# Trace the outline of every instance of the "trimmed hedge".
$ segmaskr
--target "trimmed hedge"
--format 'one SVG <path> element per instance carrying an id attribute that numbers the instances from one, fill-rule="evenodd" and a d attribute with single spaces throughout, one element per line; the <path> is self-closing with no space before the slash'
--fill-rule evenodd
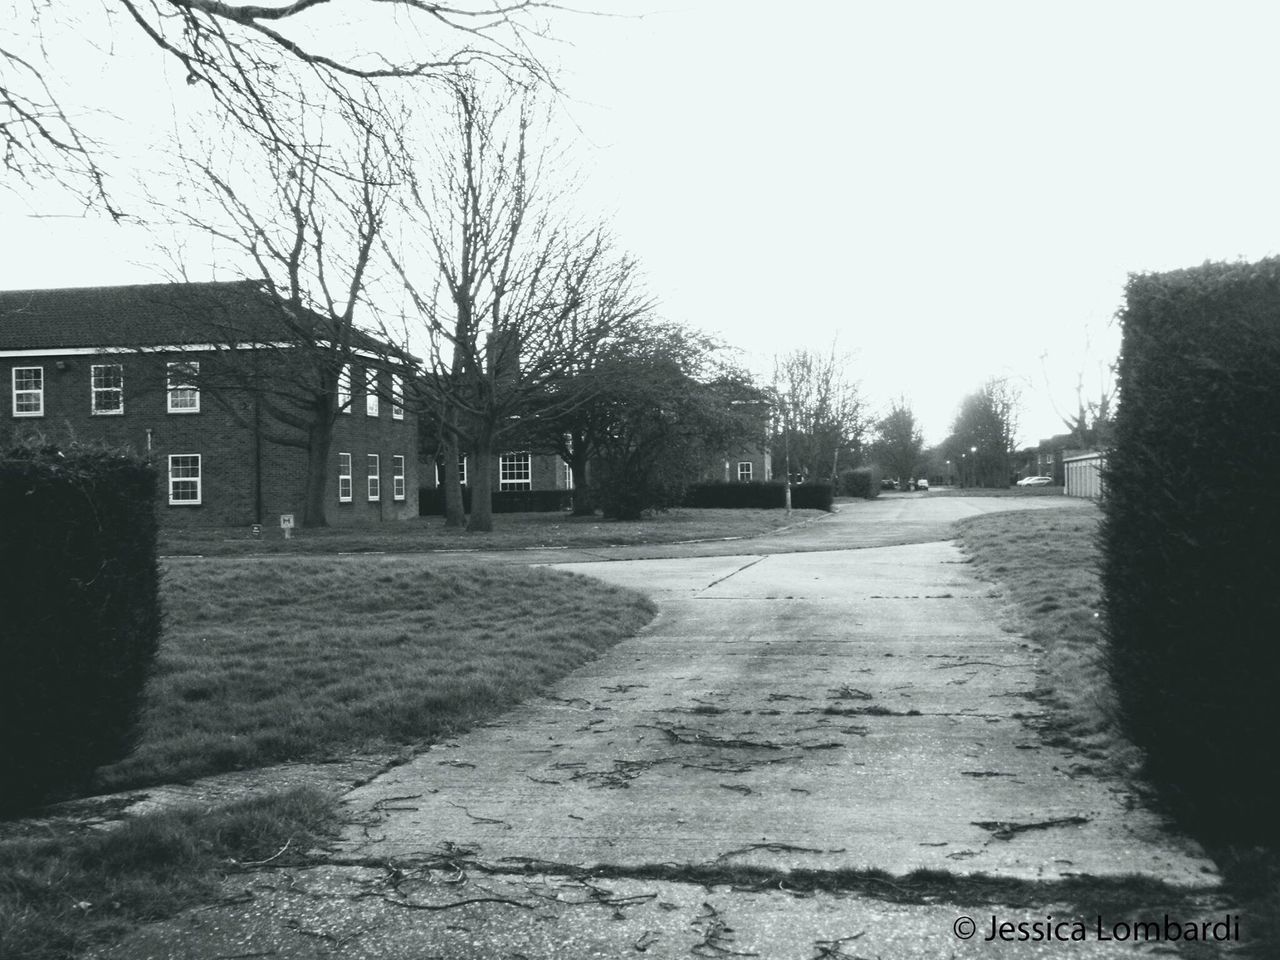
<path id="1" fill-rule="evenodd" d="M 97 767 L 123 758 L 134 745 L 145 683 L 158 649 L 161 632 L 157 563 L 156 472 L 147 462 L 118 451 L 21 444 L 0 451 L 0 703 L 0 809 L 9 814 L 84 788 Z"/>
<path id="2" fill-rule="evenodd" d="M 543 512 L 566 511 L 571 507 L 572 491 L 564 490 L 545 490 L 541 491 L 496 491 L 492 493 L 492 508 L 494 513 Z M 444 493 L 442 488 L 422 487 L 419 496 L 419 516 L 444 516 Z M 464 511 L 470 513 L 472 492 L 469 487 L 463 486 Z"/>
<path id="3" fill-rule="evenodd" d="M 756 481 L 752 482 L 714 482 L 691 485 L 686 494 L 683 505 L 690 508 L 769 509 L 785 507 L 785 489 L 782 481 Z M 792 508 L 822 509 L 828 512 L 832 509 L 834 494 L 831 484 L 808 483 L 792 485 Z"/>
<path id="4" fill-rule="evenodd" d="M 1146 751 L 1150 775 L 1177 816 L 1202 835 L 1255 843 L 1280 841 L 1274 784 L 1280 734 L 1280 565 L 1280 499 L 1271 488 L 1280 471 L 1280 258 L 1253 264 L 1208 264 L 1196 269 L 1131 277 L 1127 289 L 1119 379 L 1122 400 L 1115 421 L 1115 445 L 1108 455 L 1102 538 L 1104 600 L 1110 643 L 1110 667 L 1130 736 Z"/>
<path id="5" fill-rule="evenodd" d="M 839 480 L 839 492 L 841 496 L 869 499 L 878 497 L 881 492 L 881 475 L 878 467 L 860 467 L 840 472 Z"/>

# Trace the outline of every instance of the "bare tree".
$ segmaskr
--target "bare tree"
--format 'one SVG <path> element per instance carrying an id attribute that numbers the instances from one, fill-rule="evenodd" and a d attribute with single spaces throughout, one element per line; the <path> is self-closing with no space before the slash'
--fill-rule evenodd
<path id="1" fill-rule="evenodd" d="M 61 4 L 46 0 L 10 0 L 9 35 L 0 48 L 0 138 L 7 168 L 26 181 L 46 177 L 67 185 L 90 203 L 101 203 L 116 217 L 121 213 L 110 201 L 99 145 L 83 132 L 79 116 L 86 109 L 102 111 L 112 105 L 94 102 L 94 92 L 69 90 L 52 82 L 67 72 L 65 63 L 46 60 L 59 34 L 98 38 L 107 49 L 117 21 L 123 20 L 179 66 L 188 84 L 208 92 L 221 118 L 301 160 L 307 152 L 289 122 L 301 88 L 315 104 L 322 94 L 351 108 L 375 110 L 381 105 L 370 90 L 384 83 L 447 79 L 482 66 L 525 82 L 547 82 L 551 79 L 534 46 L 548 31 L 549 19 L 567 9 L 549 0 L 460 0 L 447 4 L 410 0 L 347 0 L 343 5 L 320 0 L 293 0 L 276 4 L 238 3 L 231 0 L 99 0 L 98 5 Z"/>
<path id="2" fill-rule="evenodd" d="M 352 114 L 343 138 L 317 139 L 295 154 L 265 152 L 265 182 L 254 167 L 237 179 L 210 156 L 186 159 L 188 183 L 207 202 L 169 210 L 179 221 L 239 251 L 247 271 L 277 308 L 273 318 L 278 334 L 263 330 L 259 320 L 223 311 L 205 319 L 218 333 L 218 352 L 200 369 L 199 380 L 242 424 L 259 432 L 269 442 L 305 451 L 307 467 L 303 526 L 323 526 L 334 423 L 351 401 L 350 373 L 358 365 L 380 394 L 395 394 L 400 404 L 410 375 L 408 354 L 388 344 L 385 332 L 356 324 L 358 311 L 370 312 L 366 292 L 396 175 L 389 143 L 358 114 Z M 389 379 L 393 371 L 402 389 L 393 392 Z M 221 212 L 216 220 L 206 217 L 210 208 Z"/>
<path id="3" fill-rule="evenodd" d="M 644 363 L 654 355 L 655 345 L 675 337 L 670 327 L 656 320 L 653 301 L 640 287 L 636 260 L 610 252 L 595 263 L 564 326 L 563 369 L 547 383 L 548 394 L 534 400 L 526 433 L 537 447 L 557 453 L 568 466 L 574 491 L 573 506 L 574 515 L 591 515 L 595 506 L 588 466 L 611 437 L 616 418 L 615 404 L 605 398 L 618 398 L 621 384 L 646 376 Z"/>
<path id="4" fill-rule="evenodd" d="M 584 339 L 598 335 L 579 324 L 588 295 L 610 255 L 610 243 L 602 229 L 581 230 L 561 218 L 545 175 L 546 152 L 533 141 L 537 100 L 529 91 L 507 86 L 495 96 L 473 77 L 454 84 L 451 119 L 429 167 L 415 184 L 405 245 L 391 256 L 421 318 L 430 346 L 427 392 L 441 427 L 447 524 L 461 522 L 461 499 L 456 473 L 457 453 L 471 454 L 472 511 L 466 526 L 475 531 L 492 529 L 493 466 L 501 443 L 521 435 L 525 418 L 536 405 L 542 416 L 554 416 L 556 406 L 576 402 L 553 386 L 584 350 Z"/>
<path id="5" fill-rule="evenodd" d="M 828 477 L 834 482 L 838 474 L 842 453 L 856 452 L 867 429 L 863 404 L 857 383 L 850 379 L 847 371 L 852 358 L 847 354 L 838 354 L 835 342 L 826 355 L 804 348 L 795 350 L 775 360 L 773 392 L 781 433 L 775 437 L 775 447 L 784 446 L 783 459 L 794 465 L 795 471 L 808 478 Z"/>

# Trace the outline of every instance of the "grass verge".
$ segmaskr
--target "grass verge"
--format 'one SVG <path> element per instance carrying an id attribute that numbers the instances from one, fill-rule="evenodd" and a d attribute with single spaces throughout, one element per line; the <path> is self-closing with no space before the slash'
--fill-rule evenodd
<path id="1" fill-rule="evenodd" d="M 1142 754 L 1122 735 L 1114 691 L 1104 666 L 1105 640 L 1101 618 L 1100 556 L 1096 536 L 1101 513 L 1097 508 L 1061 513 L 1057 511 L 1020 511 L 988 514 L 964 520 L 957 525 L 960 543 L 981 578 L 998 582 L 1012 605 L 1011 612 L 1022 632 L 1043 648 L 1040 700 L 1053 707 L 1048 739 L 1059 737 L 1106 773 L 1138 773 Z M 1246 918 L 1242 924 L 1247 956 L 1271 957 L 1280 938 L 1280 851 L 1259 847 L 1228 847 L 1206 843 L 1206 850 L 1216 862 L 1226 882 L 1226 893 L 1239 904 Z"/>
<path id="2" fill-rule="evenodd" d="M 1016 511 L 992 513 L 964 520 L 957 525 L 960 543 L 981 578 L 1000 583 L 1016 628 L 1042 648 L 1040 686 L 1036 698 L 1053 708 L 1045 733 L 1048 740 L 1070 746 L 1088 760 L 1079 766 L 1119 775 L 1135 773 L 1142 756 L 1121 732 L 1116 700 L 1106 668 L 1096 539 L 1101 513 L 1096 507 L 1070 511 Z"/>
<path id="3" fill-rule="evenodd" d="M 622 522 L 593 517 L 571 517 L 559 512 L 506 514 L 496 515 L 491 533 L 478 533 L 444 527 L 441 517 L 421 517 L 400 522 L 298 530 L 286 541 L 278 528 L 265 527 L 263 539 L 253 539 L 246 527 L 168 529 L 161 532 L 161 555 L 239 556 L 253 554 L 329 554 L 341 552 L 384 552 L 407 553 L 441 550 L 495 550 L 588 547 L 676 542 L 690 540 L 759 536 L 795 522 L 822 516 L 822 510 L 793 510 L 790 519 L 782 509 L 697 509 L 679 508 L 634 522 Z"/>
<path id="4" fill-rule="evenodd" d="M 138 923 L 163 918 L 215 896 L 221 879 L 231 872 L 271 858 L 273 863 L 287 865 L 294 851 L 304 852 L 333 826 L 336 807 L 331 797 L 304 788 L 226 805 L 212 810 L 191 808 L 146 815 L 105 831 L 86 831 L 55 837 L 19 837 L 0 841 L 0 957 L 29 960 L 66 960 L 117 937 Z"/>
<path id="5" fill-rule="evenodd" d="M 384 752 L 433 741 L 496 714 L 531 695 L 641 627 L 653 616 L 654 606 L 643 596 L 582 577 L 548 570 L 471 564 L 434 570 L 429 557 L 282 557 L 218 561 L 171 560 L 165 563 L 162 592 L 167 626 L 156 670 L 148 686 L 141 743 L 131 756 L 98 772 L 96 787 L 111 791 L 294 760 Z"/>
<path id="6" fill-rule="evenodd" d="M 956 497 L 1025 497 L 1064 496 L 1064 487 L 1051 485 L 1039 487 L 1021 487 L 1013 486 L 1006 488 L 956 487 L 934 487 L 929 492 L 929 496 Z"/>

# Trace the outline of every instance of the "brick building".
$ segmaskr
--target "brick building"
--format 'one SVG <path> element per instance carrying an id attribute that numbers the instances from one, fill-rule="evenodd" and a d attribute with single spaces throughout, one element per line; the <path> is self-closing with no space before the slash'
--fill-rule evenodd
<path id="1" fill-rule="evenodd" d="M 0 292 L 0 384 L 5 385 L 0 421 L 8 434 L 39 434 L 51 439 L 104 440 L 150 454 L 161 473 L 160 510 L 164 524 L 236 525 L 277 524 L 282 514 L 302 515 L 306 499 L 307 458 L 305 421 L 318 350 L 340 366 L 331 444 L 326 459 L 325 518 L 331 523 L 408 518 L 418 514 L 417 418 L 400 403 L 410 358 L 357 331 L 341 345 L 326 339 L 321 317 L 287 309 L 255 282 L 226 283 L 170 284 Z"/>

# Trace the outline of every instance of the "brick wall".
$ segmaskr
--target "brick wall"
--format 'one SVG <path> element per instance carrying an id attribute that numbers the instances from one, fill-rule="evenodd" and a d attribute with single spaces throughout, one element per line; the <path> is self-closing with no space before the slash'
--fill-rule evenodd
<path id="1" fill-rule="evenodd" d="M 262 522 L 275 526 L 281 513 L 301 515 L 304 502 L 306 451 L 269 441 L 270 421 L 265 419 L 261 442 L 255 442 L 253 407 L 247 396 L 232 389 L 201 389 L 198 412 L 168 412 L 166 364 L 173 359 L 199 360 L 199 353 L 175 355 L 126 353 L 106 356 L 60 355 L 0 359 L 0 422 L 8 432 L 43 435 L 54 441 L 98 439 L 150 453 L 161 470 L 160 519 L 167 525 L 215 525 L 246 526 L 258 520 L 258 474 L 261 478 Z M 387 401 L 379 402 L 378 417 L 368 417 L 359 379 L 354 412 L 339 417 L 330 457 L 328 520 L 333 523 L 401 519 L 417 515 L 416 421 L 410 411 L 397 421 Z M 92 410 L 91 368 L 98 364 L 119 364 L 123 371 L 123 412 L 97 415 Z M 169 456 L 200 455 L 200 504 L 170 504 L 168 474 Z M 16 367 L 43 368 L 44 410 L 42 417 L 14 416 L 12 371 Z M 354 496 L 351 504 L 337 503 L 337 452 L 352 452 Z M 379 454 L 382 478 L 379 501 L 370 502 L 367 494 L 366 455 Z M 393 456 L 405 457 L 405 500 L 393 500 Z"/>

